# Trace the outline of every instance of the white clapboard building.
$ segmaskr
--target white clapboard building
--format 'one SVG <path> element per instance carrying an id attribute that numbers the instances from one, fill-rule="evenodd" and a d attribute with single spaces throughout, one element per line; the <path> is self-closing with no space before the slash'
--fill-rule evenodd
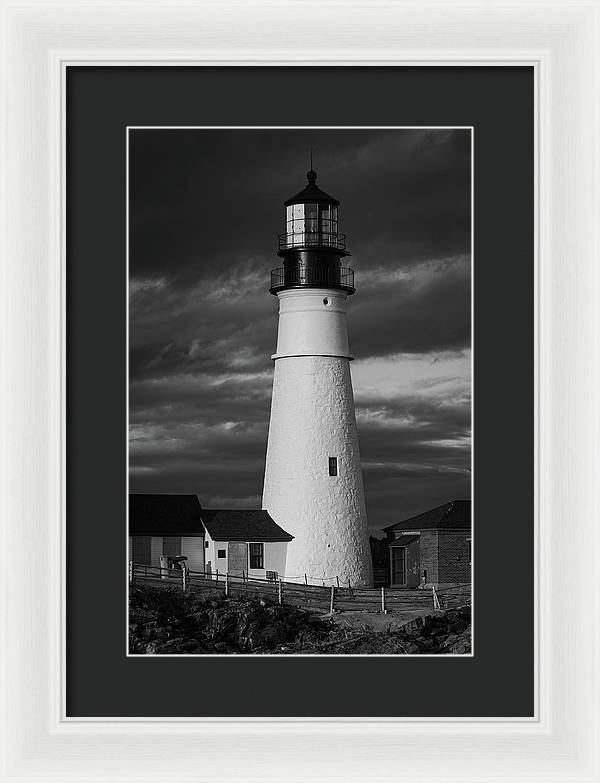
<path id="1" fill-rule="evenodd" d="M 185 564 L 191 571 L 237 575 L 274 579 L 285 574 L 286 567 L 287 547 L 293 537 L 275 523 L 266 510 L 204 510 L 195 494 L 129 494 L 129 561 L 142 565 L 161 566 L 161 557 L 173 558 L 186 557 Z"/>
<path id="2" fill-rule="evenodd" d="M 293 537 L 277 525 L 265 510 L 211 510 L 201 509 L 201 516 L 206 532 L 205 549 L 206 571 L 213 573 L 217 571 L 236 576 L 244 574 L 251 577 L 266 578 L 283 578 L 286 572 L 286 564 L 288 545 Z"/>

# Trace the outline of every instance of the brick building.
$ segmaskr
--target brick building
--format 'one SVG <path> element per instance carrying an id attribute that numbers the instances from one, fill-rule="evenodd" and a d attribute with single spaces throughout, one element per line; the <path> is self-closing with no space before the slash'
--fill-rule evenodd
<path id="1" fill-rule="evenodd" d="M 471 500 L 455 500 L 403 521 L 387 526 L 384 530 L 388 538 L 390 561 L 390 582 L 392 586 L 416 587 L 426 584 L 445 585 L 471 582 Z"/>

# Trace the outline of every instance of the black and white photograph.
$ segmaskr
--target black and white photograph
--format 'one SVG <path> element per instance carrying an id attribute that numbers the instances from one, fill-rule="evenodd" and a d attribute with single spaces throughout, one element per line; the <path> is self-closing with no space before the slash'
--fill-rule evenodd
<path id="1" fill-rule="evenodd" d="M 282 655 L 473 656 L 472 589 L 474 519 L 472 513 L 472 231 L 473 135 L 471 127 L 252 128 L 214 127 L 131 127 L 127 129 L 128 311 L 128 482 L 127 559 L 129 656 Z"/>
<path id="2" fill-rule="evenodd" d="M 2 170 L 2 345 L 4 558 L 1 620 L 0 781 L 243 781 L 247 783 L 383 783 L 398 779 L 430 783 L 566 781 L 600 783 L 597 673 L 600 669 L 598 494 L 599 283 L 600 119 L 598 96 L 600 0 L 425 2 L 220 2 L 10 0 L 3 11 Z"/>

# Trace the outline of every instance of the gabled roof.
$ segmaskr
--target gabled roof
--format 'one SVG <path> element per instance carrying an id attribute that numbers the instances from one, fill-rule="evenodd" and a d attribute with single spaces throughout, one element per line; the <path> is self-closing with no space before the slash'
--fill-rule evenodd
<path id="1" fill-rule="evenodd" d="M 201 517 L 201 507 L 197 495 L 157 494 L 129 494 L 129 535 L 182 536 L 204 536 L 205 532 Z"/>
<path id="2" fill-rule="evenodd" d="M 203 524 L 213 540 L 222 541 L 238 540 L 243 541 L 291 541 L 293 537 L 277 525 L 266 510 L 210 510 L 202 509 L 201 513 Z"/>
<path id="3" fill-rule="evenodd" d="M 205 536 L 207 530 L 213 540 L 274 541 L 291 541 L 293 537 L 276 524 L 266 510 L 203 510 L 196 495 L 156 494 L 129 494 L 129 535 L 142 536 Z"/>
<path id="4" fill-rule="evenodd" d="M 467 500 L 454 500 L 410 518 L 387 526 L 382 530 L 400 532 L 404 530 L 409 531 L 437 529 L 471 529 L 471 499 Z"/>

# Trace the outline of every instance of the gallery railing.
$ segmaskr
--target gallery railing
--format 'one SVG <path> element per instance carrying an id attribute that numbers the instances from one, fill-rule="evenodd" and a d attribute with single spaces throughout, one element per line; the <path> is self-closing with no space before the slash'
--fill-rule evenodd
<path id="1" fill-rule="evenodd" d="M 278 235 L 279 250 L 309 247 L 317 247 L 332 248 L 338 250 L 345 251 L 346 247 L 346 234 L 321 230 L 321 231 L 286 232 Z"/>
<path id="2" fill-rule="evenodd" d="M 307 266 L 298 264 L 271 270 L 271 291 L 284 287 L 336 287 L 354 291 L 354 269 L 347 267 L 320 265 L 316 266 Z"/>

